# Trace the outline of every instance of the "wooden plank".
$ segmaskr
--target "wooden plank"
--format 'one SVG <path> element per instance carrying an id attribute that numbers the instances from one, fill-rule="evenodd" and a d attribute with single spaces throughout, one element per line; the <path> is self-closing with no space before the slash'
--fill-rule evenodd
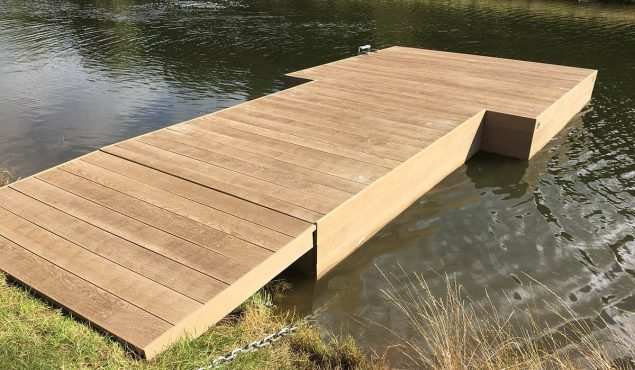
<path id="1" fill-rule="evenodd" d="M 482 110 L 482 107 L 460 105 L 443 99 L 429 99 L 422 98 L 422 103 L 426 103 L 426 113 L 422 113 L 416 106 L 416 103 L 408 104 L 399 99 L 395 99 L 379 94 L 363 93 L 352 91 L 341 90 L 331 86 L 318 82 L 308 84 L 303 93 L 310 93 L 327 96 L 347 101 L 357 105 L 364 105 L 369 111 L 388 115 L 402 117 L 403 122 L 410 122 L 414 124 L 421 121 L 427 122 L 428 112 L 433 111 L 437 112 L 442 115 L 447 116 L 454 121 L 463 118 L 472 116 Z M 450 108 L 457 113 L 453 114 L 449 113 Z"/>
<path id="2" fill-rule="evenodd" d="M 207 226 L 185 217 L 119 192 L 68 172 L 57 169 L 38 175 L 37 178 L 66 191 L 139 221 L 182 239 L 243 263 L 249 266 L 257 264 L 271 253 L 273 249 L 265 249 L 247 241 Z M 277 234 L 279 238 L 266 241 L 278 248 L 288 242 L 291 238 L 283 234 Z"/>
<path id="3" fill-rule="evenodd" d="M 499 66 L 495 68 L 490 68 L 486 65 L 461 59 L 456 59 L 450 64 L 436 57 L 433 61 L 418 57 L 409 60 L 409 57 L 402 55 L 396 56 L 379 53 L 369 58 L 360 58 L 346 61 L 338 65 L 363 69 L 373 68 L 389 70 L 406 70 L 415 77 L 426 76 L 421 79 L 426 79 L 430 72 L 437 71 L 442 71 L 449 76 L 456 79 L 468 77 L 475 77 L 483 80 L 492 85 L 514 83 L 532 88 L 570 89 L 580 80 L 578 76 L 568 78 L 554 78 L 543 73 L 535 73 L 522 69 L 512 69 Z"/>
<path id="4" fill-rule="evenodd" d="M 337 84 L 330 85 L 333 80 L 332 74 L 322 72 L 326 77 L 312 82 L 301 89 L 289 89 L 281 97 L 289 99 L 295 98 L 309 101 L 320 102 L 325 105 L 332 106 L 341 110 L 346 110 L 353 106 L 362 111 L 368 116 L 374 119 L 380 118 L 384 121 L 395 122 L 404 125 L 419 127 L 440 128 L 446 126 L 455 127 L 474 114 L 473 109 L 460 113 L 445 108 L 454 100 L 450 99 L 429 99 L 425 94 L 421 96 L 422 101 L 415 105 L 417 112 L 416 116 L 407 116 L 385 110 L 382 102 L 376 98 L 369 101 L 365 99 L 365 94 L 360 94 L 355 98 L 351 98 L 351 95 L 339 94 L 337 89 L 332 91 Z M 389 80 L 401 86 L 405 84 L 414 84 L 418 87 L 425 89 L 431 84 L 407 80 L 402 81 L 389 78 Z M 379 84 L 374 83 L 369 85 L 377 89 Z M 357 71 L 351 71 L 343 76 L 354 73 Z M 391 91 L 390 95 L 396 95 L 395 91 Z M 323 87 L 330 86 L 330 90 Z M 398 107 L 405 107 L 404 103 Z"/>
<path id="5" fill-rule="evenodd" d="M 437 61 L 436 66 L 428 66 L 428 70 L 435 70 L 443 72 L 454 69 L 457 65 L 469 72 L 486 75 L 494 78 L 498 77 L 488 75 L 487 71 L 511 71 L 505 77 L 509 80 L 514 80 L 518 76 L 533 76 L 548 75 L 553 79 L 575 81 L 587 76 L 593 70 L 506 59 L 474 55 L 460 54 L 441 51 L 416 49 L 397 47 L 392 47 L 369 55 L 365 55 L 327 64 L 292 73 L 295 78 L 315 79 L 314 74 L 319 71 L 331 70 L 332 74 L 334 69 L 341 66 L 352 66 L 365 72 L 367 76 L 371 73 L 376 60 L 390 59 L 392 62 L 390 72 L 403 71 L 411 72 L 417 68 L 411 64 L 415 61 L 419 64 L 424 64 L 430 61 Z M 455 81 L 461 78 L 457 75 Z M 403 63 L 410 60 L 410 64 Z M 374 79 L 377 74 L 373 74 Z"/>
<path id="6" fill-rule="evenodd" d="M 539 99 L 528 97 L 514 98 L 503 92 L 492 91 L 487 94 L 483 94 L 483 89 L 474 88 L 474 89 L 457 88 L 446 84 L 435 84 L 428 81 L 417 82 L 412 80 L 404 80 L 395 85 L 395 80 L 391 79 L 392 85 L 382 82 L 382 77 L 375 77 L 373 84 L 364 84 L 362 79 L 352 88 L 339 79 L 335 80 L 317 81 L 311 85 L 315 87 L 325 86 L 329 89 L 341 90 L 357 93 L 363 96 L 370 95 L 377 99 L 388 95 L 397 106 L 404 105 L 414 107 L 432 122 L 442 123 L 450 118 L 460 122 L 464 121 L 466 115 L 471 116 L 476 111 L 484 109 L 492 109 L 500 112 L 530 117 L 534 117 L 551 104 L 551 99 Z M 425 106 L 425 111 L 418 107 Z M 354 83 L 355 79 L 349 80 Z"/>
<path id="7" fill-rule="evenodd" d="M 183 294 L 203 304 L 224 289 L 227 285 L 219 281 L 188 267 L 107 232 L 92 225 L 49 206 L 10 188 L 5 188 L 0 193 L 0 203 L 2 207 L 23 218 L 95 253 L 126 268 Z"/>
<path id="8" fill-rule="evenodd" d="M 183 124 L 172 126 L 171 129 L 186 133 L 198 132 L 214 135 L 236 147 L 244 149 L 250 148 L 270 157 L 298 165 L 302 163 L 323 172 L 362 183 L 369 183 L 380 177 L 390 168 L 382 165 L 372 164 L 363 161 L 337 155 L 338 152 L 343 152 L 347 149 L 338 145 L 328 144 L 318 141 L 291 135 L 286 136 L 280 133 L 252 127 L 251 131 L 257 134 L 228 127 L 219 123 L 220 119 L 213 116 L 205 116 L 195 122 L 187 122 Z M 392 163 L 396 165 L 398 161 L 387 159 Z M 357 152 L 357 156 L 363 153 Z"/>
<path id="9" fill-rule="evenodd" d="M 472 88 L 454 86 L 429 80 L 419 81 L 406 78 L 400 78 L 386 74 L 374 75 L 372 84 L 368 84 L 368 76 L 361 70 L 351 70 L 334 75 L 324 71 L 311 71 L 312 76 L 322 82 L 327 82 L 331 85 L 345 87 L 348 83 L 365 88 L 390 91 L 390 86 L 397 86 L 400 93 L 405 93 L 415 97 L 419 97 L 424 101 L 430 101 L 434 97 L 447 101 L 459 102 L 467 104 L 479 104 L 483 108 L 498 110 L 511 114 L 521 114 L 534 116 L 550 104 L 551 100 L 529 97 L 525 96 L 521 98 L 496 90 L 483 94 L 483 89 L 478 87 Z M 428 111 L 424 104 L 422 110 L 430 122 L 442 122 L 452 117 L 433 110 Z M 329 104 L 341 105 L 341 101 L 333 98 L 334 102 Z M 302 92 L 298 89 L 291 89 L 287 91 Z M 288 98 L 288 94 L 283 97 Z M 320 98 L 316 97 L 314 101 Z"/>
<path id="10" fill-rule="evenodd" d="M 259 131 L 267 130 L 270 136 L 289 135 L 313 140 L 328 141 L 333 144 L 385 158 L 399 161 L 406 151 L 414 152 L 418 150 L 412 145 L 415 140 L 404 138 L 396 140 L 387 137 L 369 128 L 366 135 L 351 132 L 350 128 L 341 127 L 337 129 L 329 129 L 328 124 L 330 120 L 323 118 L 318 118 L 317 113 L 311 114 L 306 113 L 304 117 L 298 111 L 286 117 L 269 112 L 270 119 L 247 117 L 240 119 L 230 119 L 225 115 L 216 115 L 210 120 L 216 124 L 250 132 L 256 126 Z M 421 141 L 417 141 L 417 145 L 422 145 Z M 291 116 L 297 119 L 288 118 Z"/>
<path id="11" fill-rule="evenodd" d="M 516 81 L 499 81 L 495 83 L 479 77 L 458 74 L 444 73 L 439 73 L 443 71 L 425 71 L 417 73 L 405 72 L 400 72 L 399 69 L 373 66 L 364 68 L 365 73 L 386 77 L 393 77 L 397 79 L 406 79 L 429 82 L 436 84 L 447 85 L 462 89 L 480 89 L 486 91 L 497 91 L 504 94 L 521 98 L 528 97 L 538 99 L 541 97 L 546 97 L 552 99 L 557 99 L 565 90 L 539 86 L 528 86 L 524 89 L 524 84 L 520 84 Z M 335 73 L 358 71 L 360 68 L 338 65 L 328 67 Z"/>
<path id="12" fill-rule="evenodd" d="M 379 125 L 371 125 L 377 118 L 384 122 L 396 122 L 401 125 L 420 127 L 427 127 L 442 128 L 446 126 L 454 127 L 465 120 L 466 115 L 473 115 L 473 109 L 467 113 L 449 112 L 444 109 L 435 106 L 417 105 L 416 114 L 406 116 L 395 110 L 395 105 L 384 105 L 380 99 L 361 93 L 349 94 L 345 91 L 329 88 L 325 88 L 327 85 L 318 80 L 296 89 L 291 89 L 284 91 L 269 102 L 269 110 L 283 116 L 294 117 L 296 109 L 301 117 L 310 119 L 314 112 L 306 108 L 294 108 L 290 110 L 288 105 L 283 104 L 284 99 L 294 99 L 301 102 L 319 102 L 343 111 L 347 110 L 353 114 L 363 116 L 364 126 L 375 128 Z M 396 104 L 398 109 L 409 108 L 404 104 Z M 347 119 L 345 125 L 350 126 L 354 124 L 353 120 Z M 370 124 L 365 123 L 365 117 L 373 118 Z M 329 110 L 323 110 L 322 115 L 328 115 Z M 338 115 L 333 117 L 337 122 L 341 120 Z M 257 105 L 249 105 L 250 108 L 256 109 Z M 444 107 L 440 101 L 437 105 Z"/>
<path id="13" fill-rule="evenodd" d="M 404 210 L 424 193 L 435 185 L 471 157 L 479 148 L 482 123 L 485 112 L 483 111 L 425 149 L 418 154 L 395 169 L 367 189 L 341 205 L 318 222 L 317 253 L 318 257 L 317 268 L 318 277 L 322 276 L 343 259 L 354 251 L 382 227 Z"/>
<path id="14" fill-rule="evenodd" d="M 414 55 L 405 53 L 391 54 L 380 53 L 373 55 L 373 59 L 383 60 L 387 62 L 399 62 L 401 69 L 415 69 L 444 70 L 457 71 L 467 73 L 476 73 L 494 81 L 502 79 L 512 80 L 519 79 L 523 81 L 527 80 L 539 84 L 557 87 L 574 87 L 568 83 L 573 81 L 577 84 L 582 76 L 578 73 L 572 73 L 562 72 L 551 74 L 545 74 L 543 69 L 540 71 L 529 68 L 524 64 L 517 65 L 513 64 L 503 65 L 484 62 L 483 60 L 472 60 L 464 58 L 441 56 L 438 55 L 434 56 L 422 54 Z"/>
<path id="15" fill-rule="evenodd" d="M 302 93 L 336 98 L 357 105 L 365 107 L 367 112 L 387 115 L 393 117 L 405 117 L 410 123 L 417 119 L 429 125 L 429 118 L 432 114 L 459 122 L 483 109 L 483 107 L 471 103 L 463 104 L 453 99 L 443 99 L 443 97 L 425 97 L 411 98 L 398 92 L 393 92 L 387 95 L 382 92 L 374 91 L 370 88 L 359 87 L 355 88 L 340 87 L 334 84 L 324 83 L 319 80 L 307 86 Z M 426 107 L 424 111 L 418 107 L 419 103 Z M 444 122 L 441 120 L 436 120 L 435 122 Z"/>
<path id="16" fill-rule="evenodd" d="M 211 115 L 203 118 L 196 126 L 209 134 L 222 136 L 222 140 L 230 141 L 237 146 L 242 146 L 246 143 L 251 143 L 255 146 L 254 150 L 265 152 L 270 156 L 296 164 L 309 161 L 315 163 L 319 170 L 361 183 L 365 183 L 385 172 L 387 167 L 372 165 L 364 161 L 333 155 L 312 149 L 326 142 L 315 138 L 308 138 L 264 127 L 231 120 L 215 115 Z M 356 147 L 346 146 L 336 143 L 330 143 L 328 148 L 334 151 L 356 150 Z M 377 158 L 376 162 L 385 162 L 379 158 L 384 158 L 388 164 L 396 161 L 387 157 L 383 157 L 357 150 L 358 154 L 370 155 Z M 329 158 L 327 162 L 319 158 Z M 361 180 L 358 173 L 364 176 Z M 305 147 L 304 143 L 312 143 Z"/>
<path id="17" fill-rule="evenodd" d="M 63 170 L 141 200 L 208 227 L 264 247 L 269 246 L 273 252 L 292 239 L 289 236 L 279 232 L 216 210 L 207 206 L 117 174 L 100 167 L 81 161 L 77 161 L 60 166 Z M 195 234 L 191 240 L 199 240 L 197 244 L 206 245 L 211 240 L 217 240 L 216 231 L 209 235 L 210 231 L 194 224 L 189 232 Z M 221 234 L 219 242 L 231 244 L 233 240 Z M 265 256 L 260 252 L 256 252 L 256 257 L 260 258 Z M 226 249 L 220 246 L 219 253 L 224 254 L 232 251 L 221 253 L 221 249 Z M 247 246 L 250 251 L 254 247 Z"/>
<path id="18" fill-rule="evenodd" d="M 14 189 L 73 216 L 87 221 L 93 225 L 105 230 L 171 259 L 195 269 L 209 276 L 228 284 L 235 281 L 250 269 L 248 266 L 207 249 L 193 244 L 116 212 L 74 195 L 40 180 L 32 178 L 27 181 L 20 181 L 9 186 Z"/>
<path id="19" fill-rule="evenodd" d="M 520 159 L 527 159 L 531 148 L 536 123 L 536 119 L 509 115 L 491 111 L 487 111 L 484 118 L 484 124 L 481 145 L 481 150 Z"/>
<path id="20" fill-rule="evenodd" d="M 550 107 L 540 114 L 537 119 L 537 125 L 528 159 L 530 159 L 549 142 L 549 140 L 565 127 L 571 118 L 583 108 L 590 100 L 597 75 L 597 71 L 590 74 L 587 78 L 582 81 L 573 89 L 572 89 Z"/>
<path id="21" fill-rule="evenodd" d="M 439 58 L 444 58 L 448 63 L 452 63 L 457 60 L 469 60 L 484 64 L 488 64 L 497 67 L 514 68 L 527 71 L 528 70 L 537 71 L 542 73 L 555 74 L 561 75 L 566 74 L 583 78 L 594 72 L 593 70 L 584 68 L 560 65 L 540 63 L 529 61 L 496 57 L 458 53 L 436 50 L 410 48 L 397 46 L 385 49 L 385 51 L 397 55 L 409 54 L 414 56 L 425 55 L 430 55 Z"/>
<path id="22" fill-rule="evenodd" d="M 16 244 L 0 236 L 0 269 L 8 275 L 24 284 L 59 305 L 73 311 L 74 315 L 87 320 L 96 326 L 126 340 L 130 345 L 139 349 L 144 348 L 159 336 L 169 330 L 172 325 L 138 308 L 123 300 L 27 251 Z"/>
<path id="23" fill-rule="evenodd" d="M 247 198 L 248 193 L 244 190 L 256 189 L 257 193 L 267 197 L 274 198 L 292 205 L 322 214 L 328 213 L 338 203 L 317 197 L 307 193 L 294 190 L 215 166 L 135 141 L 129 141 L 114 146 L 103 148 L 106 152 L 138 163 L 143 165 L 176 175 L 183 178 L 232 194 L 244 194 Z M 259 200 L 246 198 L 252 201 L 256 202 Z"/>
<path id="24" fill-rule="evenodd" d="M 245 146 L 251 149 L 253 153 L 309 168 L 314 168 L 319 171 L 341 177 L 346 179 L 349 167 L 357 168 L 356 162 L 361 162 L 360 170 L 365 171 L 382 173 L 398 165 L 400 161 L 371 154 L 325 141 L 306 138 L 281 132 L 273 132 L 269 129 L 253 125 L 247 130 L 238 130 L 237 134 L 243 131 L 257 135 L 253 138 L 233 137 L 224 133 L 217 133 L 207 126 L 211 123 L 215 124 L 219 121 L 215 114 L 210 114 L 187 122 L 169 127 L 169 129 L 182 131 L 186 129 L 198 128 L 207 129 L 208 136 L 215 137 L 227 145 L 246 150 Z M 294 146 L 306 147 L 308 151 L 302 152 L 294 150 L 286 156 L 284 151 L 276 150 L 277 146 L 269 145 L 261 146 L 249 147 L 249 139 L 255 139 L 255 144 L 260 144 L 258 136 L 282 141 L 294 145 L 287 149 L 298 149 Z M 247 114 L 253 112 L 247 104 L 240 108 L 240 113 Z M 319 166 L 322 157 L 328 165 Z M 284 121 L 283 117 L 276 117 L 276 121 Z"/>
<path id="25" fill-rule="evenodd" d="M 213 134 L 222 135 L 224 140 L 232 142 L 232 145 L 241 146 L 245 143 L 252 143 L 258 151 L 282 160 L 297 164 L 308 161 L 323 171 L 366 184 L 366 180 L 381 176 L 386 170 L 397 165 L 400 161 L 335 143 L 314 138 L 308 138 L 253 125 L 248 125 L 213 115 L 203 116 L 196 126 Z M 351 170 L 364 175 L 363 179 L 350 175 Z M 276 117 L 282 121 L 283 117 Z"/>
<path id="26" fill-rule="evenodd" d="M 300 90 L 286 90 L 290 93 L 277 95 L 277 100 L 288 104 L 295 105 L 301 104 L 304 108 L 309 108 L 313 111 L 319 110 L 328 112 L 328 115 L 333 121 L 342 120 L 341 126 L 355 127 L 358 129 L 371 129 L 374 131 L 383 132 L 419 140 L 416 146 L 420 146 L 430 142 L 430 136 L 434 136 L 441 135 L 458 124 L 450 122 L 447 117 L 441 118 L 430 115 L 425 122 L 421 122 L 416 125 L 401 122 L 397 117 L 385 115 L 381 116 L 372 112 L 367 112 L 351 111 L 349 103 L 336 99 L 325 96 L 312 95 L 312 98 L 301 96 Z M 258 111 L 247 105 L 241 112 L 244 114 L 250 114 L 262 116 L 268 115 Z"/>
<path id="27" fill-rule="evenodd" d="M 96 166 L 100 167 L 141 184 L 145 184 L 175 195 L 254 223 L 286 234 L 290 236 L 295 236 L 305 230 L 309 223 L 299 219 L 225 193 L 220 192 L 138 164 L 104 152 L 98 151 L 82 158 L 81 160 Z M 317 214 L 309 214 L 309 219 L 313 220 L 318 218 Z"/>
<path id="28" fill-rule="evenodd" d="M 391 158 L 392 153 L 396 150 L 400 153 L 408 147 L 417 148 L 428 143 L 422 137 L 410 137 L 398 134 L 398 127 L 391 130 L 375 129 L 382 127 L 365 121 L 359 125 L 351 124 L 365 120 L 366 116 L 373 116 L 366 111 L 349 107 L 347 115 L 340 111 L 333 115 L 328 110 L 311 108 L 310 102 L 314 100 L 310 99 L 289 102 L 283 98 L 284 94 L 280 94 L 273 98 L 259 104 L 248 105 L 246 109 L 231 109 L 217 113 L 213 117 L 221 117 L 230 121 L 247 123 L 269 129 L 307 138 L 313 137 L 317 140 L 329 141 L 342 146 L 357 148 L 370 154 Z"/>
<path id="29" fill-rule="evenodd" d="M 223 155 L 232 157 L 267 168 L 274 169 L 288 173 L 310 181 L 344 191 L 349 194 L 354 194 L 364 188 L 364 184 L 353 181 L 340 177 L 335 176 L 309 168 L 278 160 L 278 159 L 266 157 L 255 153 L 249 152 L 224 144 L 221 139 L 211 136 L 205 138 L 197 135 L 186 134 L 172 130 L 163 130 L 156 133 L 175 142 L 193 146 L 218 153 Z"/>
<path id="30" fill-rule="evenodd" d="M 266 181 L 275 184 L 292 189 L 312 194 L 319 197 L 337 202 L 342 202 L 349 198 L 352 194 L 331 187 L 326 185 L 315 183 L 289 173 L 257 165 L 211 151 L 195 146 L 190 145 L 182 141 L 174 141 L 170 135 L 165 133 L 174 131 L 164 130 L 151 135 L 147 135 L 138 140 L 144 143 L 150 145 L 217 166 Z"/>
<path id="31" fill-rule="evenodd" d="M 0 207 L 0 235 L 36 255 L 80 278 L 160 318 L 173 325 L 180 321 L 190 312 L 198 308 L 201 304 L 177 292 L 157 283 L 57 236 L 5 210 Z"/>

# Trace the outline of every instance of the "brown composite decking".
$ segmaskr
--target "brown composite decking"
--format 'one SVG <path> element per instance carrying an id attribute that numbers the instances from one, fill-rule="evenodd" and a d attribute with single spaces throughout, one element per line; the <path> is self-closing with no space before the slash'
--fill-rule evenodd
<path id="1" fill-rule="evenodd" d="M 283 270 L 301 258 L 299 267 L 320 277 L 479 149 L 529 160 L 589 101 L 597 72 L 593 70 L 401 47 L 394 47 L 288 74 L 289 89 L 104 148 L 0 189 L 0 269 L 65 308 L 120 339 L 150 359 L 186 333 L 198 336 Z"/>

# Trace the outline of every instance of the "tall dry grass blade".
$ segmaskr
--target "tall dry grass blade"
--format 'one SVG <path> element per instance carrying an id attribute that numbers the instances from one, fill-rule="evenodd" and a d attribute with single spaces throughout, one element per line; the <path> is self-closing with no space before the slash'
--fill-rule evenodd
<path id="1" fill-rule="evenodd" d="M 625 368 L 632 350 L 622 338 L 611 331 L 604 330 L 579 315 L 551 290 L 534 280 L 538 285 L 556 298 L 559 306 L 555 307 L 548 302 L 529 302 L 525 308 L 508 301 L 510 312 L 502 315 L 487 292 L 483 301 L 475 302 L 466 297 L 456 280 L 445 275 L 446 293 L 440 297 L 434 295 L 421 273 L 404 274 L 400 280 L 395 275 L 388 276 L 381 272 L 389 287 L 383 291 L 386 298 L 393 304 L 415 333 L 412 337 L 397 336 L 403 344 L 399 349 L 405 357 L 412 360 L 413 367 L 435 369 L 484 369 L 488 370 L 507 369 L 570 369 L 581 368 L 612 369 Z M 549 308 L 567 324 L 554 329 L 537 319 L 534 313 L 540 305 Z M 607 337 L 601 339 L 616 344 L 612 350 L 619 349 L 617 363 L 615 353 L 611 356 L 598 337 L 598 333 L 604 333 Z"/>

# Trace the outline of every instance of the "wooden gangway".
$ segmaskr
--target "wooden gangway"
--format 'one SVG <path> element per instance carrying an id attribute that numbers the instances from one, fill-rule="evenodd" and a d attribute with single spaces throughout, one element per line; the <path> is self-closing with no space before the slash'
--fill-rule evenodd
<path id="1" fill-rule="evenodd" d="M 198 336 L 290 265 L 319 278 L 407 207 L 480 149 L 526 160 L 532 157 L 589 101 L 597 73 L 593 70 L 400 47 L 395 47 L 330 63 L 287 75 L 288 89 L 107 147 L 0 189 L 0 268 L 16 280 L 124 342 L 149 359 L 186 334 Z"/>

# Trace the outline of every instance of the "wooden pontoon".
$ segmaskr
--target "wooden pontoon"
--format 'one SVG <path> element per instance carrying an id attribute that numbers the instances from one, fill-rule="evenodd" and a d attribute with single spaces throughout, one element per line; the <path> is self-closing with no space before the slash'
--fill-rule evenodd
<path id="1" fill-rule="evenodd" d="M 118 338 L 149 359 L 186 334 L 198 336 L 291 264 L 319 278 L 417 199 L 479 150 L 529 160 L 590 100 L 597 72 L 593 70 L 402 47 L 394 47 L 289 74 L 287 90 L 112 145 L 0 189 L 0 270 L 97 327 Z"/>

